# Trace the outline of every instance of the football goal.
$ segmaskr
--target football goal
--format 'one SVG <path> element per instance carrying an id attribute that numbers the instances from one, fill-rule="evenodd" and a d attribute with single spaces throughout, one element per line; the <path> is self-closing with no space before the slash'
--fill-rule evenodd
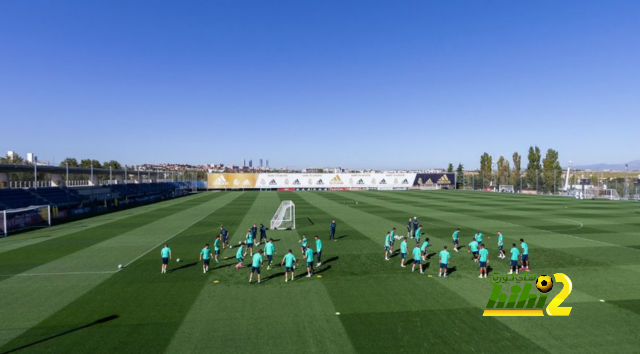
<path id="1" fill-rule="evenodd" d="M 38 206 L 33 206 L 25 208 L 4 210 L 0 211 L 0 237 L 6 237 L 10 232 L 24 229 L 51 226 L 51 209 L 49 205 L 42 205 Z"/>
<path id="2" fill-rule="evenodd" d="M 498 191 L 502 193 L 514 193 L 514 186 L 512 185 L 499 185 L 499 187 Z"/>
<path id="3" fill-rule="evenodd" d="M 270 223 L 270 229 L 274 230 L 281 229 L 295 229 L 295 205 L 292 201 L 288 200 L 289 201 L 282 201 L 280 205 L 272 219 Z"/>

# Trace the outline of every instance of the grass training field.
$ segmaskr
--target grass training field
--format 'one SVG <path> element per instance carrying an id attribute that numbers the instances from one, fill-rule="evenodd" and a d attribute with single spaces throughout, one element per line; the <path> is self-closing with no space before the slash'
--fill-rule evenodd
<path id="1" fill-rule="evenodd" d="M 640 318 L 640 216 L 637 203 L 583 200 L 566 198 L 453 191 L 350 192 L 236 192 L 204 193 L 0 239 L 0 353 L 271 353 L 470 352 L 541 353 L 638 352 L 640 341 L 636 333 Z M 530 245 L 531 274 L 564 273 L 572 279 L 573 291 L 562 305 L 573 307 L 569 317 L 482 317 L 493 287 L 489 278 L 481 280 L 466 247 L 476 230 L 483 231 L 490 254 L 490 267 L 503 275 L 508 269 L 508 261 L 497 258 L 496 230 L 503 231 L 507 253 L 512 243 L 523 237 Z M 290 247 L 302 261 L 298 241 L 304 232 L 311 240 L 316 233 L 324 240 L 323 264 L 312 278 L 306 278 L 300 262 L 294 282 L 284 283 L 283 268 L 262 269 L 263 283 L 248 284 L 249 268 L 235 270 L 235 248 L 253 222 L 267 225 L 282 199 L 296 202 L 297 230 L 266 232 L 275 240 L 277 264 Z M 404 236 L 407 218 L 417 216 L 432 244 L 425 276 L 400 266 L 400 256 L 384 261 L 383 236 L 394 226 Z M 230 232 L 234 249 L 222 251 L 223 260 L 205 275 L 197 260 L 204 243 L 212 243 L 222 223 Z M 452 272 L 447 279 L 437 277 L 437 253 L 445 244 L 450 247 Z M 160 248 L 167 239 L 174 254 L 167 274 L 160 274 Z M 451 233 L 461 227 L 461 253 L 452 252 Z M 329 223 L 336 218 L 338 242 L 328 242 Z M 556 282 L 546 305 L 563 287 Z"/>

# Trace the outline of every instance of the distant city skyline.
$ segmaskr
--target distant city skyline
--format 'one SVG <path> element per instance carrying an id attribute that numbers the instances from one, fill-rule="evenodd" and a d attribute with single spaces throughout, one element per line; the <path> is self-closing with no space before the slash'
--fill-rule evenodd
<path id="1" fill-rule="evenodd" d="M 240 161 L 247 157 L 271 156 L 277 167 L 344 166 L 354 169 L 403 170 L 441 168 L 462 163 L 466 169 L 477 169 L 483 152 L 509 159 L 516 150 L 525 160 L 529 146 L 557 149 L 563 169 L 571 159 L 575 165 L 618 164 L 640 159 L 640 106 L 636 103 L 640 85 L 640 47 L 638 42 L 640 1 L 590 2 L 571 0 L 560 2 L 544 0 L 531 3 L 500 0 L 490 2 L 410 0 L 394 3 L 373 0 L 364 4 L 332 0 L 317 2 L 284 1 L 202 2 L 195 3 L 133 2 L 98 3 L 75 0 L 54 3 L 36 0 L 27 2 L 13 1 L 0 3 L 0 32 L 12 35 L 0 36 L 0 119 L 3 128 L 0 151 L 33 152 L 40 161 L 60 162 L 67 157 L 115 160 L 128 165 L 169 162 L 195 164 Z"/>

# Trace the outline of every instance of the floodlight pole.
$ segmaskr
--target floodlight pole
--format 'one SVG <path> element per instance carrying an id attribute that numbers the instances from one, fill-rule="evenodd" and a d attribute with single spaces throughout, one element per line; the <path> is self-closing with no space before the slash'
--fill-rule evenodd
<path id="1" fill-rule="evenodd" d="M 69 181 L 69 166 L 68 162 L 69 161 L 65 162 L 66 166 L 66 186 L 68 189 Z"/>
<path id="2" fill-rule="evenodd" d="M 624 197 L 625 199 L 629 199 L 629 184 L 628 179 L 629 171 L 628 164 L 625 164 L 626 169 L 625 180 L 625 186 Z"/>
<path id="3" fill-rule="evenodd" d="M 109 185 L 112 185 L 112 166 L 110 162 L 109 167 Z"/>
<path id="4" fill-rule="evenodd" d="M 37 156 L 35 156 L 33 157 L 34 169 L 34 188 L 37 190 Z"/>

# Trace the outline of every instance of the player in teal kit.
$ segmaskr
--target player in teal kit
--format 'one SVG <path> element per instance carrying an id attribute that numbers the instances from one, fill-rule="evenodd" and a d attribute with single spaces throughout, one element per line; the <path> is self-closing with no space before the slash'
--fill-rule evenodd
<path id="1" fill-rule="evenodd" d="M 447 248 L 446 244 L 441 252 L 440 250 L 439 257 L 439 275 L 437 276 L 441 277 L 444 272 L 444 277 L 447 277 L 448 265 L 450 257 L 450 253 L 447 250 Z"/>
<path id="2" fill-rule="evenodd" d="M 269 239 L 268 242 L 266 242 L 264 251 L 267 257 L 268 262 L 267 265 L 267 270 L 270 270 L 274 254 L 276 253 L 274 244 L 273 243 L 273 239 Z"/>
<path id="3" fill-rule="evenodd" d="M 171 250 L 168 245 L 169 244 L 165 244 L 164 248 L 161 249 L 162 264 L 161 273 L 167 273 L 167 267 L 168 263 L 171 259 Z"/>
<path id="4" fill-rule="evenodd" d="M 500 252 L 499 257 L 499 258 L 503 259 L 506 258 L 503 248 L 504 244 L 503 243 L 503 236 L 500 231 L 497 231 L 497 234 L 498 240 L 497 240 L 499 252 Z"/>
<path id="5" fill-rule="evenodd" d="M 390 255 L 392 255 L 394 251 L 394 246 L 396 235 L 396 228 L 393 228 L 390 233 Z"/>
<path id="6" fill-rule="evenodd" d="M 301 244 L 301 251 L 304 256 L 307 248 L 308 241 L 306 235 L 307 234 L 303 234 L 302 236 L 302 240 L 298 242 L 302 243 Z"/>
<path id="7" fill-rule="evenodd" d="M 468 253 L 472 253 L 474 262 L 477 262 L 478 252 L 478 247 L 479 245 L 475 238 L 474 239 L 470 244 L 469 242 L 469 249 Z"/>
<path id="8" fill-rule="evenodd" d="M 529 259 L 528 261 L 529 251 L 528 245 L 521 237 L 520 241 L 520 245 L 522 249 L 522 254 L 521 258 L 522 262 L 522 266 L 521 270 L 528 272 L 529 272 Z"/>
<path id="9" fill-rule="evenodd" d="M 405 263 L 407 254 L 407 237 L 403 237 L 403 241 L 401 243 L 401 267 L 406 267 Z"/>
<path id="10" fill-rule="evenodd" d="M 512 248 L 510 251 L 511 255 L 510 260 L 510 269 L 508 274 L 513 274 L 514 270 L 516 275 L 517 273 L 518 275 L 518 262 L 520 254 L 520 252 L 517 248 L 515 243 L 512 244 Z"/>
<path id="11" fill-rule="evenodd" d="M 390 251 L 391 245 L 391 237 L 389 232 L 388 231 L 385 237 L 384 247 L 385 249 L 385 260 L 389 260 Z"/>
<path id="12" fill-rule="evenodd" d="M 417 264 L 418 266 L 421 274 L 424 274 L 422 267 L 421 256 L 422 256 L 420 248 L 416 243 L 416 245 L 412 252 L 413 256 L 413 262 L 412 271 L 413 273 Z"/>
<path id="13" fill-rule="evenodd" d="M 479 245 L 483 243 L 484 234 L 483 234 L 479 231 L 477 231 L 474 237 L 475 237 L 476 240 L 478 244 Z"/>
<path id="14" fill-rule="evenodd" d="M 420 242 L 420 240 L 422 233 L 422 225 L 418 226 L 415 231 L 415 236 L 416 244 L 417 246 Z"/>
<path id="15" fill-rule="evenodd" d="M 242 244 L 240 244 L 237 251 L 236 256 L 238 263 L 235 267 L 237 269 L 239 269 L 243 267 L 244 253 L 244 245 Z"/>
<path id="16" fill-rule="evenodd" d="M 307 273 L 308 271 L 307 277 L 311 277 L 313 273 L 313 271 L 314 251 L 309 246 L 305 251 L 306 260 L 307 264 Z"/>
<path id="17" fill-rule="evenodd" d="M 214 259 L 216 263 L 220 263 L 219 262 L 218 258 L 220 253 L 221 247 L 221 235 L 218 235 L 214 241 Z"/>
<path id="18" fill-rule="evenodd" d="M 209 265 L 210 259 L 212 255 L 211 249 L 209 248 L 209 244 L 206 244 L 204 248 L 201 250 L 199 259 L 203 262 L 203 273 L 206 273 L 209 269 Z"/>
<path id="19" fill-rule="evenodd" d="M 297 260 L 293 254 L 291 249 L 289 249 L 288 253 L 284 256 L 282 261 L 281 264 L 285 266 L 285 282 L 289 281 L 288 280 L 288 273 L 291 273 L 291 281 L 295 280 L 294 279 L 294 263 L 297 264 Z"/>
<path id="20" fill-rule="evenodd" d="M 317 267 L 321 266 L 322 262 L 321 260 L 322 254 L 322 240 L 320 240 L 319 236 L 316 235 L 315 238 L 316 245 L 316 249 Z"/>
<path id="21" fill-rule="evenodd" d="M 426 238 L 422 245 L 421 244 L 422 259 L 424 260 L 428 259 L 428 252 L 427 248 L 429 245 L 429 238 Z"/>
<path id="22" fill-rule="evenodd" d="M 459 227 L 452 235 L 453 242 L 454 246 L 454 251 L 457 252 L 458 252 L 458 247 L 460 230 Z"/>
<path id="23" fill-rule="evenodd" d="M 254 236 L 251 229 L 248 229 L 248 231 L 245 240 L 246 238 L 246 248 L 248 250 L 250 250 L 250 256 L 253 256 Z M 247 253 L 246 250 L 245 251 L 244 255 L 246 256 Z"/>
<path id="24" fill-rule="evenodd" d="M 479 263 L 480 273 L 479 278 L 487 277 L 487 265 L 489 261 L 489 253 L 484 244 L 480 244 L 479 257 Z"/>
<path id="25" fill-rule="evenodd" d="M 250 275 L 249 283 L 253 282 L 252 281 L 253 276 L 254 272 L 257 273 L 258 284 L 259 283 L 261 282 L 260 266 L 262 265 L 263 261 L 263 256 L 262 258 L 263 251 L 264 250 L 260 249 L 259 250 L 256 254 L 252 256 L 252 267 Z"/>

